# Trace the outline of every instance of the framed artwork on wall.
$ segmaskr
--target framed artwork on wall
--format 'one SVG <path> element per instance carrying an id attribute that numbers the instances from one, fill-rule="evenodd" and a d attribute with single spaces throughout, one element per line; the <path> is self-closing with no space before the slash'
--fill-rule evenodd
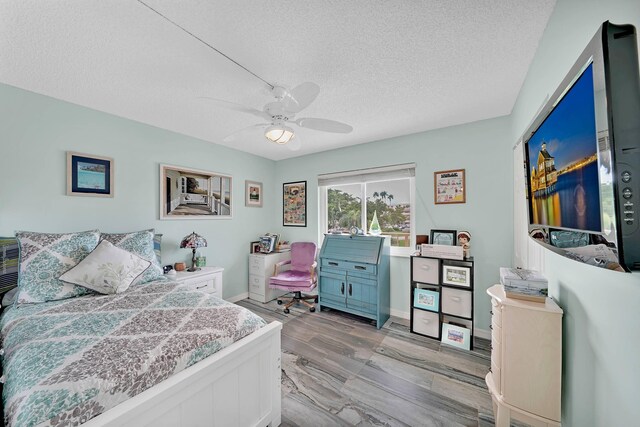
<path id="1" fill-rule="evenodd" d="M 451 170 L 434 172 L 434 200 L 435 204 L 447 204 L 464 203 L 466 202 L 465 179 L 465 169 L 461 169 L 457 170 Z"/>
<path id="2" fill-rule="evenodd" d="M 252 207 L 262 207 L 263 203 L 263 187 L 262 183 L 258 182 L 250 181 L 245 181 L 245 206 Z"/>
<path id="3" fill-rule="evenodd" d="M 296 182 L 283 183 L 283 226 L 291 226 L 306 227 L 306 181 L 300 181 Z"/>
<path id="4" fill-rule="evenodd" d="M 112 158 L 79 153 L 75 152 L 67 152 L 67 195 L 82 196 L 105 197 L 114 197 L 114 162 Z"/>
<path id="5" fill-rule="evenodd" d="M 176 166 L 160 165 L 160 220 L 189 219 L 232 219 L 232 177 L 224 174 Z"/>

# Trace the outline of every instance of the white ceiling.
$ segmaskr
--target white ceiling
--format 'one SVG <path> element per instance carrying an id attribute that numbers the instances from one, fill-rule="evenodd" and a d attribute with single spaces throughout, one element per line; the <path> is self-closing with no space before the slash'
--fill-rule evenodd
<path id="1" fill-rule="evenodd" d="M 247 114 L 226 110 L 198 97 L 209 95 L 260 109 L 272 99 L 267 85 L 165 20 L 135 0 L 0 0 L 0 82 L 244 151 L 275 160 L 510 114 L 556 0 L 462 0 L 458 1 L 284 0 L 280 1 L 142 0 L 269 82 L 291 88 L 307 80 L 319 84 L 321 91 L 315 102 L 296 116 L 325 118 L 345 122 L 355 127 L 351 134 L 334 134 L 304 129 L 298 132 L 303 146 L 297 153 L 260 138 L 224 143 L 223 138 L 233 132 L 264 120 Z"/>

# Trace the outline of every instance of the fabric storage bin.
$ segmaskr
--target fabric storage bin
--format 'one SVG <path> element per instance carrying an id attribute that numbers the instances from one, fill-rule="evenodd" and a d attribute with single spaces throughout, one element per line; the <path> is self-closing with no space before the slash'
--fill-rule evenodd
<path id="1" fill-rule="evenodd" d="M 439 335 L 439 314 L 435 312 L 431 312 L 413 308 L 413 332 L 437 338 Z"/>
<path id="2" fill-rule="evenodd" d="M 438 259 L 430 258 L 422 258 L 416 257 L 413 261 L 413 280 L 417 282 L 439 285 L 439 280 L 440 268 Z"/>
<path id="3" fill-rule="evenodd" d="M 471 318 L 472 314 L 472 295 L 471 291 L 442 287 L 442 295 L 441 302 L 442 312 L 448 314 L 467 318 Z"/>

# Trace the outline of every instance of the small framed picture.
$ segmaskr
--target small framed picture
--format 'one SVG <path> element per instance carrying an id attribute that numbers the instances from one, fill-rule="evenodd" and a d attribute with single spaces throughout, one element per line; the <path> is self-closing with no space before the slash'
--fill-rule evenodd
<path id="1" fill-rule="evenodd" d="M 457 242 L 457 235 L 456 230 L 430 230 L 430 236 L 431 244 L 438 245 L 444 245 L 455 246 Z"/>
<path id="2" fill-rule="evenodd" d="M 465 169 L 461 169 L 457 170 L 451 170 L 434 172 L 434 200 L 435 204 L 442 204 L 465 203 L 466 199 L 465 188 Z"/>
<path id="3" fill-rule="evenodd" d="M 465 287 L 471 287 L 471 268 L 453 265 L 442 264 L 442 283 L 444 284 Z"/>
<path id="4" fill-rule="evenodd" d="M 105 197 L 114 197 L 114 179 L 113 158 L 84 154 L 75 152 L 67 152 L 67 195 L 82 196 Z"/>
<path id="5" fill-rule="evenodd" d="M 259 253 L 261 248 L 260 241 L 255 241 L 250 243 L 250 252 L 251 254 L 255 253 Z"/>
<path id="6" fill-rule="evenodd" d="M 451 323 L 442 323 L 442 335 L 441 342 L 452 346 L 467 350 L 470 350 L 470 329 L 450 324 Z"/>
<path id="7" fill-rule="evenodd" d="M 425 289 L 416 288 L 414 294 L 414 307 L 428 310 L 438 312 L 439 308 L 439 293 L 431 290 Z"/>
<path id="8" fill-rule="evenodd" d="M 262 183 L 258 182 L 249 181 L 245 181 L 245 206 L 252 207 L 262 207 L 263 203 L 263 187 Z"/>

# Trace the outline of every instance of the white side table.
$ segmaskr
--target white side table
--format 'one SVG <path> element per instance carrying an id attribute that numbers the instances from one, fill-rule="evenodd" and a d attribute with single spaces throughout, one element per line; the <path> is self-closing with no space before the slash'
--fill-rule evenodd
<path id="1" fill-rule="evenodd" d="M 192 290 L 198 290 L 212 294 L 220 298 L 223 298 L 223 274 L 224 268 L 220 267 L 201 267 L 201 269 L 195 272 L 184 271 L 176 272 L 176 275 L 167 275 L 168 278 L 179 283 L 187 285 Z"/>

